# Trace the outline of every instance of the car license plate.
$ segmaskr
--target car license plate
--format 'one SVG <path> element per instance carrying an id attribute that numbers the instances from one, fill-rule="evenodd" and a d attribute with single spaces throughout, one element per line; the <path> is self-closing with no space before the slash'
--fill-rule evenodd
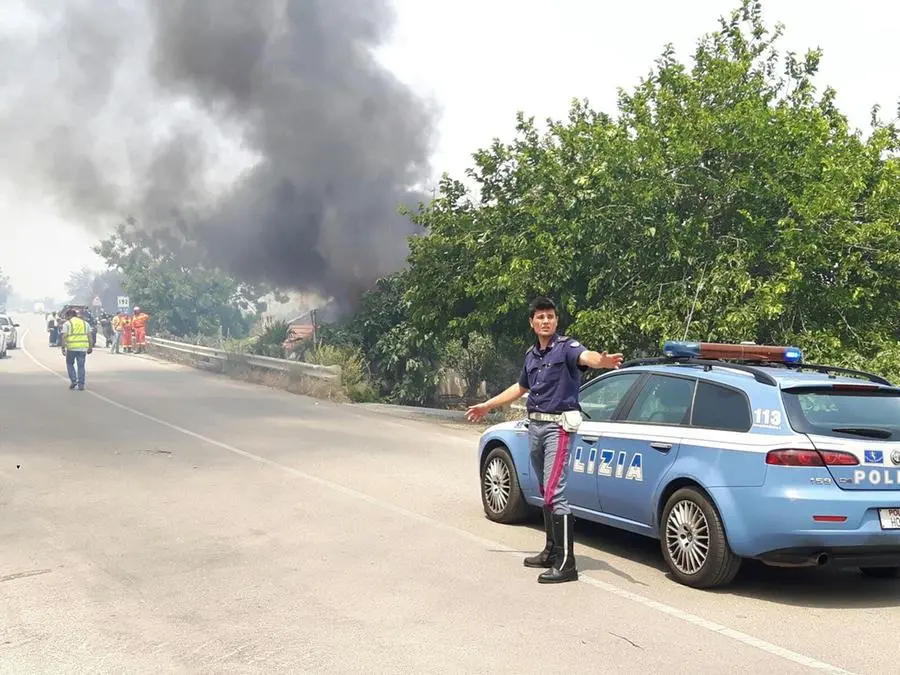
<path id="1" fill-rule="evenodd" d="M 879 509 L 879 513 L 882 529 L 900 529 L 900 508 L 885 508 Z"/>

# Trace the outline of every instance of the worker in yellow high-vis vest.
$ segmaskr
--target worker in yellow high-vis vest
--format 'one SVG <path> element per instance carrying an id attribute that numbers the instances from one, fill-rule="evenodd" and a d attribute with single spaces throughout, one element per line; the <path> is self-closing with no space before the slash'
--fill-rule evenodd
<path id="1" fill-rule="evenodd" d="M 66 314 L 66 320 L 61 329 L 62 337 L 61 341 L 62 351 L 65 356 L 67 371 L 70 381 L 70 391 L 76 389 L 83 391 L 85 387 L 85 369 L 86 355 L 93 352 L 93 334 L 90 327 L 84 319 L 78 316 L 77 310 L 69 309 Z"/>

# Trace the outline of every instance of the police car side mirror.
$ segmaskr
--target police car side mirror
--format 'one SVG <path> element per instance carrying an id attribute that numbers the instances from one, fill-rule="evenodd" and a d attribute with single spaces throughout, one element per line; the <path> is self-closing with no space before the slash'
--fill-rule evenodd
<path id="1" fill-rule="evenodd" d="M 18 323 L 14 323 L 14 327 L 20 327 L 20 324 Z"/>

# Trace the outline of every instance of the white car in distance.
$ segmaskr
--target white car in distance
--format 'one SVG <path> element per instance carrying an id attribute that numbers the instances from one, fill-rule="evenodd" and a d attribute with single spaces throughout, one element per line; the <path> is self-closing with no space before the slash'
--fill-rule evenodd
<path id="1" fill-rule="evenodd" d="M 20 324 L 13 321 L 12 317 L 6 314 L 0 314 L 0 331 L 5 335 L 6 345 L 5 349 L 17 349 L 18 337 L 17 329 Z"/>

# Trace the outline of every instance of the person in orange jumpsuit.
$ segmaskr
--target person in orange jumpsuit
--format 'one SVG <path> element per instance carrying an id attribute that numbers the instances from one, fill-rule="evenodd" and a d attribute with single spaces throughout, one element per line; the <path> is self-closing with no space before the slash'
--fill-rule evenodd
<path id="1" fill-rule="evenodd" d="M 122 351 L 128 353 L 132 351 L 132 334 L 133 336 L 132 317 L 126 313 L 123 317 L 122 326 L 123 333 L 122 338 Z"/>
<path id="2" fill-rule="evenodd" d="M 134 316 L 132 321 L 132 325 L 135 335 L 135 340 L 136 344 L 135 353 L 143 353 L 145 349 L 146 328 L 150 317 L 137 306 L 134 306 Z"/>

